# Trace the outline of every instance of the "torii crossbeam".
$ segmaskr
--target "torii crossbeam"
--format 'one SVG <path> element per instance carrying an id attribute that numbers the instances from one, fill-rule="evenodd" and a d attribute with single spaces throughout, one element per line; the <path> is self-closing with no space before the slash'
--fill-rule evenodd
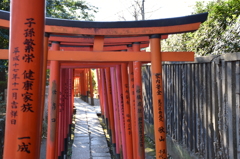
<path id="1" fill-rule="evenodd" d="M 141 77 L 141 63 L 151 63 L 152 67 L 152 89 L 156 153 L 156 158 L 161 159 L 167 159 L 166 138 L 166 132 L 164 118 L 163 84 L 162 81 L 162 61 L 194 61 L 194 52 L 161 52 L 160 45 L 160 40 L 167 38 L 167 34 L 174 34 L 194 31 L 198 29 L 201 23 L 205 21 L 207 17 L 207 13 L 175 18 L 138 21 L 110 22 L 95 22 L 48 18 L 44 18 L 44 1 L 40 0 L 36 0 L 30 3 L 28 0 L 21 1 L 11 1 L 11 18 L 9 12 L 0 11 L 0 27 L 10 29 L 10 44 L 9 50 L 0 50 L 0 59 L 9 59 L 9 64 L 8 91 L 4 153 L 4 159 L 16 158 L 28 158 L 35 159 L 39 158 L 43 104 L 43 94 L 45 85 L 46 69 L 47 65 L 51 66 L 49 96 L 51 97 L 49 103 L 49 112 L 48 127 L 49 131 L 47 143 L 47 159 L 60 158 L 64 155 L 65 151 L 63 145 L 66 144 L 65 138 L 68 133 L 68 125 L 71 121 L 72 109 L 72 98 L 71 89 L 68 90 L 69 94 L 65 103 L 66 110 L 59 112 L 59 92 L 65 87 L 61 82 L 67 82 L 69 86 L 73 87 L 74 72 L 73 68 L 99 68 L 98 73 L 99 89 L 101 95 L 106 94 L 107 98 L 101 96 L 100 101 L 105 106 L 101 106 L 103 114 L 108 121 L 112 136 L 112 143 L 116 145 L 116 154 L 119 154 L 122 146 L 122 158 L 127 159 L 144 159 L 143 129 L 144 131 Z M 91 71 L 85 69 L 81 73 L 79 78 L 83 83 L 87 83 L 87 74 L 91 75 Z M 150 42 L 151 52 L 140 51 L 141 48 L 147 47 Z M 105 105 L 106 101 L 110 105 Z"/>

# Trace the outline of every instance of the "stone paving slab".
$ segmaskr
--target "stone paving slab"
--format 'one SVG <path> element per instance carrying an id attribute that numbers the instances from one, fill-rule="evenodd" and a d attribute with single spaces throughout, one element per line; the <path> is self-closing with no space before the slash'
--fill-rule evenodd
<path id="1" fill-rule="evenodd" d="M 78 98 L 74 98 L 74 104 L 76 108 L 76 114 L 74 136 L 74 140 L 72 148 L 72 159 L 111 159 L 111 154 L 110 156 L 109 150 L 102 126 L 101 126 L 97 116 L 96 112 L 100 113 L 100 109 L 99 106 L 91 106 L 80 99 Z"/>
<path id="2" fill-rule="evenodd" d="M 112 156 L 108 153 L 94 153 L 93 152 L 92 157 L 110 157 Z"/>
<path id="3" fill-rule="evenodd" d="M 92 159 L 111 159 L 111 157 L 92 157 Z"/>

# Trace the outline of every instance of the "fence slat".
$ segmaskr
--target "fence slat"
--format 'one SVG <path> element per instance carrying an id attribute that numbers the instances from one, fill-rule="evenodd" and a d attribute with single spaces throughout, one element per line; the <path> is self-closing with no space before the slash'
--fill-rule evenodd
<path id="1" fill-rule="evenodd" d="M 227 78 L 226 76 L 227 84 L 227 88 L 226 93 L 227 93 L 226 110 L 226 121 L 228 134 L 228 146 L 229 158 L 232 159 L 234 158 L 234 148 L 233 143 L 234 145 L 233 138 L 234 140 L 233 133 L 233 119 L 234 115 L 233 114 L 233 110 L 236 107 L 233 104 L 232 100 L 233 96 L 232 90 L 233 90 L 232 86 L 234 78 L 233 80 L 232 77 L 232 64 L 231 62 L 227 62 L 226 65 L 226 72 Z"/>
<path id="2" fill-rule="evenodd" d="M 199 64 L 196 64 L 195 67 L 195 93 L 196 105 L 195 109 L 196 113 L 195 121 L 196 119 L 196 138 L 195 136 L 196 140 L 196 151 L 194 152 L 199 152 L 200 150 L 200 137 L 199 139 L 200 133 L 200 125 L 199 116 L 200 118 L 199 111 Z"/>
<path id="3" fill-rule="evenodd" d="M 190 96 L 191 100 L 192 112 L 191 111 L 192 117 L 192 146 L 191 150 L 194 152 L 196 152 L 196 126 L 197 128 L 196 123 L 197 123 L 196 120 L 196 99 L 195 101 L 196 97 L 196 89 L 195 84 L 196 86 L 195 77 L 195 70 L 196 66 L 197 65 L 193 64 L 191 66 L 191 73 L 192 71 L 191 78 L 191 82 L 192 80 L 191 87 L 192 87 L 191 92 L 191 98 Z"/>
<path id="4" fill-rule="evenodd" d="M 218 99 L 217 102 L 218 104 L 216 108 L 217 109 L 218 117 L 217 124 L 218 122 L 218 130 L 220 131 L 217 131 L 217 145 L 216 158 L 218 158 L 225 157 L 223 141 L 223 109 L 223 95 L 222 90 L 223 92 L 222 82 L 222 78 L 223 68 L 222 70 L 223 64 L 221 60 L 220 62 L 220 66 L 219 64 L 217 68 L 216 66 L 217 85 L 217 95 Z"/>
<path id="5" fill-rule="evenodd" d="M 205 159 L 209 158 L 208 157 L 207 140 L 207 103 L 206 96 L 207 90 L 206 92 L 207 87 L 206 80 L 207 76 L 206 71 L 206 64 L 204 63 L 202 68 L 203 74 L 202 73 L 203 78 L 202 83 L 202 101 L 203 107 L 202 105 L 203 121 L 202 133 L 203 143 L 203 155 Z"/>
<path id="6" fill-rule="evenodd" d="M 206 61 L 206 63 L 201 62 L 189 63 L 166 63 L 163 65 L 164 95 L 166 114 L 166 125 L 169 138 L 170 137 L 185 148 L 191 154 L 195 153 L 198 158 L 210 158 L 223 159 L 240 158 L 240 61 L 225 61 L 225 56 Z M 145 117 L 151 119 L 153 112 L 149 113 L 152 108 L 152 101 L 144 99 L 149 102 L 145 106 L 151 108 L 151 109 L 145 109 Z M 151 97 L 149 94 L 152 90 L 146 91 L 145 89 L 145 96 Z M 150 72 L 150 66 L 145 70 Z M 148 78 L 145 82 L 152 82 Z M 144 83 L 144 88 L 149 87 Z"/>
<path id="7" fill-rule="evenodd" d="M 236 96 L 236 141 L 237 147 L 236 145 L 237 149 L 237 154 L 236 158 L 240 159 L 240 67 L 239 69 L 240 65 L 240 63 L 238 60 L 236 63 L 235 77 L 236 81 L 236 88 L 235 92 Z"/>
<path id="8" fill-rule="evenodd" d="M 179 112 L 178 110 L 178 119 L 179 127 L 178 131 L 179 129 L 178 134 L 178 141 L 182 142 L 182 106 L 183 108 L 182 99 L 182 76 L 181 78 L 182 74 L 182 65 L 179 65 L 179 69 L 178 78 L 179 76 L 178 80 L 179 78 L 178 87 L 178 106 L 179 104 L 178 108 Z"/>
<path id="9" fill-rule="evenodd" d="M 167 65 L 167 83 L 168 81 L 167 90 L 167 96 L 166 111 L 167 109 L 166 113 L 167 121 L 166 119 L 167 123 L 166 122 L 167 126 L 167 129 L 168 135 L 171 135 L 170 126 L 171 122 L 170 118 L 169 107 L 170 99 L 169 101 L 170 97 L 169 98 L 170 90 L 170 83 L 169 85 L 170 81 L 170 73 L 171 75 L 170 69 L 170 65 Z"/>
<path id="10" fill-rule="evenodd" d="M 180 79 L 179 72 L 179 65 L 176 65 L 176 88 L 175 92 L 176 96 L 176 106 L 175 104 L 176 110 L 176 139 L 178 142 L 180 137 L 179 136 L 180 132 L 179 134 L 180 130 L 179 132 L 180 125 L 180 121 L 179 118 L 180 120 L 179 111 L 180 103 L 178 102 L 180 102 L 179 98 L 180 100 L 179 95 L 179 80 L 177 79 Z"/>
<path id="11" fill-rule="evenodd" d="M 218 108 L 217 101 L 217 93 L 216 88 L 217 90 L 216 83 L 217 85 L 216 68 L 216 64 L 217 63 L 213 62 L 211 64 L 211 79 L 210 83 L 211 89 L 211 98 L 210 100 L 212 108 L 212 124 L 211 128 L 212 134 L 211 136 L 212 140 L 211 139 L 212 145 L 212 150 L 210 154 L 210 158 L 214 158 L 216 156 L 215 154 L 217 151 L 217 134 L 216 132 L 218 131 L 217 120 L 217 106 Z"/>
<path id="12" fill-rule="evenodd" d="M 169 85 L 170 89 L 169 94 L 169 104 L 168 106 L 170 107 L 168 107 L 170 115 L 169 113 L 170 124 L 169 126 L 170 128 L 170 132 L 172 138 L 173 136 L 173 131 L 174 123 L 174 119 L 173 114 L 174 116 L 173 101 L 174 103 L 173 98 L 173 93 L 174 95 L 173 86 L 174 88 L 173 83 L 173 74 L 174 76 L 173 69 L 173 65 L 168 66 L 170 67 L 170 74 L 169 79 L 170 83 Z"/>
<path id="13" fill-rule="evenodd" d="M 222 125 L 223 135 L 222 137 L 223 141 L 223 156 L 224 154 L 225 158 L 229 158 L 228 154 L 227 141 L 228 137 L 227 132 L 227 123 L 226 118 L 227 114 L 226 109 L 227 96 L 226 87 L 227 86 L 226 83 L 227 82 L 226 77 L 226 70 L 225 63 L 226 63 L 223 59 L 222 61 L 222 69 L 221 67 L 222 73 L 222 115 L 223 121 Z"/>
<path id="14" fill-rule="evenodd" d="M 209 63 L 207 64 L 206 65 L 206 78 L 207 76 L 206 83 L 206 103 L 207 109 L 206 107 L 207 111 L 207 124 L 206 145 L 208 151 L 207 155 L 208 157 L 206 158 L 213 158 L 211 157 L 213 152 L 212 139 L 213 128 L 212 127 L 212 105 L 211 101 L 212 97 L 211 86 L 211 75 L 212 73 L 211 68 L 211 64 Z"/>
<path id="15" fill-rule="evenodd" d="M 183 65 L 182 81 L 182 89 L 183 87 L 182 92 L 183 108 L 182 115 L 183 113 L 183 145 L 186 146 L 187 144 L 187 107 L 186 92 L 186 65 Z"/>
<path id="16" fill-rule="evenodd" d="M 177 129 L 178 122 L 177 124 L 177 105 L 176 107 L 177 103 L 176 105 L 177 97 L 177 92 L 176 94 L 177 88 L 177 74 L 176 65 L 173 65 L 174 76 L 173 79 L 173 102 L 174 118 L 173 123 L 174 121 L 173 125 L 174 123 L 173 132 L 174 130 L 173 139 L 177 140 L 176 139 Z"/>
<path id="17" fill-rule="evenodd" d="M 190 78 L 191 74 L 190 69 L 190 65 L 188 65 L 190 64 L 186 65 L 186 101 L 187 113 L 186 118 L 187 116 L 187 137 L 188 135 L 187 140 L 187 146 L 190 151 L 191 149 L 191 142 L 192 138 L 191 129 L 191 106 L 192 108 L 191 103 L 190 97 L 191 87 L 191 82 Z"/>

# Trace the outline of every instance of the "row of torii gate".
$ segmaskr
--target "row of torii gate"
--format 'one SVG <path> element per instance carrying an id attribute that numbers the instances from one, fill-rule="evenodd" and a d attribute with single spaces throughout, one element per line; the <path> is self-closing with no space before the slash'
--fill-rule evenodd
<path id="1" fill-rule="evenodd" d="M 116 153 L 125 159 L 144 159 L 144 125 L 142 93 L 141 65 L 145 63 L 151 63 L 152 85 L 152 95 L 154 115 L 155 142 L 156 148 L 156 158 L 163 159 L 167 158 L 166 141 L 166 132 L 164 120 L 164 110 L 162 72 L 161 61 L 194 61 L 194 52 L 161 52 L 159 40 L 167 38 L 167 34 L 173 34 L 194 31 L 198 29 L 201 23 L 207 19 L 207 13 L 176 18 L 140 21 L 110 22 L 95 22 L 45 18 L 45 3 L 41 0 L 31 1 L 27 0 L 11 1 L 11 13 L 0 10 L 0 27 L 10 29 L 10 41 L 9 50 L 0 50 L 0 59 L 9 59 L 8 82 L 8 92 L 4 152 L 4 159 L 37 159 L 40 155 L 40 148 L 45 85 L 46 81 L 46 68 L 50 68 L 48 116 L 47 159 L 63 158 L 66 151 L 65 145 L 70 132 L 69 127 L 72 123 L 73 107 L 73 91 L 75 73 L 81 73 L 80 82 L 84 97 L 86 93 L 86 69 L 93 68 L 97 69 L 102 116 L 108 121 L 111 132 L 112 145 L 116 145 Z M 150 52 L 140 50 L 150 45 Z"/>

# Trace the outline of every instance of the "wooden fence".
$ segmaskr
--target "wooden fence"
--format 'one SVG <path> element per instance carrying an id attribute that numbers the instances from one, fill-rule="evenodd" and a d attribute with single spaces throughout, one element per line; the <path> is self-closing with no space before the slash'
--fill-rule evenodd
<path id="1" fill-rule="evenodd" d="M 173 63 L 164 63 L 163 68 L 164 73 L 163 75 L 164 81 L 165 105 L 166 127 L 168 136 L 178 144 L 185 148 L 190 154 L 194 154 L 197 158 L 216 159 L 240 159 L 240 74 L 240 53 L 232 53 L 219 56 L 199 57 L 192 63 L 181 63 L 177 62 Z M 151 76 L 150 72 L 151 66 L 145 65 L 143 68 L 143 91 L 145 116 L 145 120 L 153 125 L 153 114 L 151 98 Z"/>

